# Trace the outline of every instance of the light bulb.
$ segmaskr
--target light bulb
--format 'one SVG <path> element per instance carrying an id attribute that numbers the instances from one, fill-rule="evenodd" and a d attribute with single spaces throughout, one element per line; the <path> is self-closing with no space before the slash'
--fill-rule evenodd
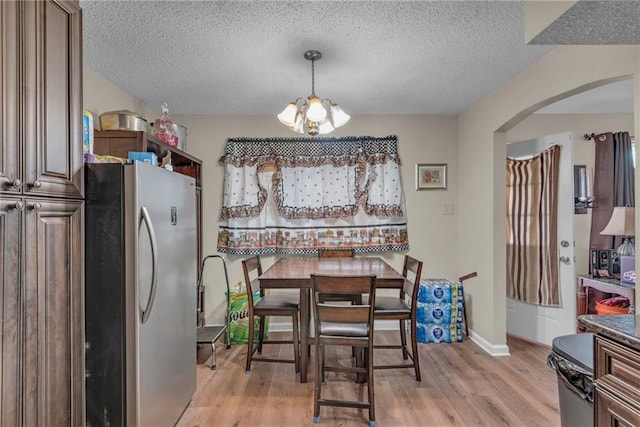
<path id="1" fill-rule="evenodd" d="M 326 119 L 327 115 L 327 111 L 323 106 L 320 98 L 314 96 L 309 98 L 309 106 L 307 110 L 306 115 L 307 120 L 318 123 L 322 122 Z"/>

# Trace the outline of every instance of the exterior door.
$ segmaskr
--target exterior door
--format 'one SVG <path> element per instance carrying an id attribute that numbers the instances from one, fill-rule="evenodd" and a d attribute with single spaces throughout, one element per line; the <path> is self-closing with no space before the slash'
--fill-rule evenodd
<path id="1" fill-rule="evenodd" d="M 558 207 L 558 229 L 559 279 L 561 307 L 547 307 L 530 304 L 507 298 L 507 332 L 514 335 L 550 346 L 554 337 L 574 333 L 576 326 L 576 311 L 575 300 L 576 284 L 574 268 L 573 205 L 573 170 L 572 149 L 573 135 L 570 131 L 534 140 L 514 143 L 507 146 L 507 153 L 508 157 L 523 158 L 536 154 L 553 145 L 561 146 Z"/>

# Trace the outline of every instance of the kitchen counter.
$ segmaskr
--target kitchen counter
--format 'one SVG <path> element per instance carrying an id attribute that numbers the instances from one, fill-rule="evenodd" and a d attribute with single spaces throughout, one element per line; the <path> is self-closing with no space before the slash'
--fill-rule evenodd
<path id="1" fill-rule="evenodd" d="M 597 334 L 608 337 L 630 347 L 640 350 L 640 316 L 628 314 L 624 315 L 582 315 L 578 317 L 578 322 L 587 328 Z"/>

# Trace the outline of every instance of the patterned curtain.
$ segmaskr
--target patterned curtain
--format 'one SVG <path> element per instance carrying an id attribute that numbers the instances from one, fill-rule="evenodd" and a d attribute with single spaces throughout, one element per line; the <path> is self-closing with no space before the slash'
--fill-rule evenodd
<path id="1" fill-rule="evenodd" d="M 507 296 L 528 303 L 549 306 L 560 306 L 560 298 L 558 280 L 557 222 L 557 210 L 560 146 L 553 146 L 535 157 L 525 160 L 518 160 L 507 158 Z"/>
<path id="2" fill-rule="evenodd" d="M 234 138 L 228 140 L 224 156 L 220 159 L 225 168 L 223 203 L 219 225 L 218 251 L 236 255 L 259 254 L 293 254 L 316 253 L 318 248 L 339 247 L 353 248 L 359 252 L 386 251 L 400 251 L 408 249 L 407 225 L 397 150 L 397 137 L 389 136 L 384 138 L 364 137 L 322 138 Z"/>

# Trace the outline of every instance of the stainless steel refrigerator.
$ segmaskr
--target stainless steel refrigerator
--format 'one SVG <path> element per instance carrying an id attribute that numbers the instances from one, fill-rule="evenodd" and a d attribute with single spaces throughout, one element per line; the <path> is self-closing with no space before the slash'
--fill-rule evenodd
<path id="1" fill-rule="evenodd" d="M 86 347 L 86 404 L 87 426 L 171 426 L 175 424 L 190 401 L 196 386 L 196 281 L 197 261 L 196 246 L 195 181 L 190 177 L 139 162 L 130 165 L 112 164 L 92 164 L 86 166 L 86 229 L 85 291 Z"/>

